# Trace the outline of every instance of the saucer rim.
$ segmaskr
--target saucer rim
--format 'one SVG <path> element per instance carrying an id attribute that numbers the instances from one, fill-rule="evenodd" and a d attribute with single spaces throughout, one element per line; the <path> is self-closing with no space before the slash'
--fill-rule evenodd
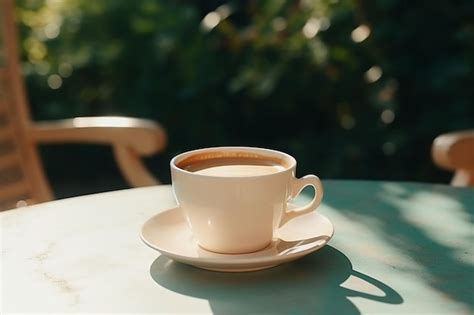
<path id="1" fill-rule="evenodd" d="M 216 254 L 222 255 L 222 257 L 197 257 L 185 256 L 170 252 L 148 241 L 144 235 L 144 228 L 148 223 L 157 217 L 169 212 L 179 211 L 179 205 L 159 212 L 149 218 L 144 222 L 140 231 L 140 238 L 147 246 L 159 252 L 163 255 L 182 262 L 193 265 L 198 266 L 205 264 L 217 265 L 221 267 L 225 265 L 233 266 L 237 264 L 241 265 L 254 264 L 279 264 L 297 259 L 298 258 L 309 254 L 318 250 L 327 245 L 334 235 L 335 231 L 334 225 L 332 223 L 328 218 L 319 212 L 311 213 L 311 214 L 320 216 L 323 220 L 324 218 L 330 226 L 331 232 L 327 239 L 323 240 L 319 244 L 302 251 L 295 253 L 291 253 L 284 256 L 273 255 L 253 257 L 241 257 L 244 255 L 250 255 L 252 253 L 232 254 L 214 253 Z M 268 248 L 267 246 L 263 249 L 253 253 L 257 253 Z M 203 250 L 213 253 L 213 252 L 203 248 Z"/>

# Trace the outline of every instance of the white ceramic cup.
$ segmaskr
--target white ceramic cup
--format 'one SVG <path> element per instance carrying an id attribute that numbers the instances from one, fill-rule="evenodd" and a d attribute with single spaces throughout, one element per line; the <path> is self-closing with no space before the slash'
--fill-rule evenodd
<path id="1" fill-rule="evenodd" d="M 296 160 L 291 156 L 282 152 L 267 149 L 248 147 L 217 147 L 190 151 L 176 156 L 170 162 L 173 190 L 176 200 L 188 223 L 198 244 L 205 249 L 220 253 L 232 254 L 253 252 L 264 248 L 272 242 L 275 231 L 284 224 L 295 217 L 314 211 L 321 202 L 323 194 L 323 187 L 318 177 L 314 175 L 308 175 L 299 179 L 295 178 Z M 283 166 L 278 172 L 264 175 L 237 177 L 228 177 L 204 175 L 191 172 L 179 167 L 180 163 L 186 160 L 226 157 L 237 157 L 246 155 L 276 161 Z M 315 190 L 315 197 L 304 207 L 289 210 L 289 202 L 298 195 L 305 186 L 312 186 Z"/>

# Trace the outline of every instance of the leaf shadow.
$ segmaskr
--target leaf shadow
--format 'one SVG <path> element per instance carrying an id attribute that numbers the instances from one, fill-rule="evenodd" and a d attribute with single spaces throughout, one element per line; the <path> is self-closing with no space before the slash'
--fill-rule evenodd
<path id="1" fill-rule="evenodd" d="M 474 208 L 468 208 L 474 204 L 474 198 L 471 191 L 460 189 L 454 191 L 452 187 L 440 185 L 431 185 L 427 186 L 411 183 L 395 184 L 368 183 L 355 185 L 353 181 L 335 181 L 328 185 L 324 203 L 343 215 L 355 220 L 365 217 L 369 219 L 372 224 L 369 228 L 373 229 L 377 235 L 387 241 L 415 261 L 423 270 L 419 275 L 429 285 L 434 289 L 465 305 L 470 309 L 474 311 L 474 300 L 471 295 L 474 281 L 474 266 L 459 258 L 459 251 L 463 250 L 463 255 L 472 255 L 472 249 L 463 248 L 463 245 L 455 245 L 460 241 L 459 236 L 446 235 L 445 239 L 451 237 L 452 246 L 448 246 L 432 237 L 430 232 L 406 218 L 406 213 L 412 211 L 418 211 L 423 207 L 430 207 L 434 197 L 445 198 L 440 200 L 450 200 L 464 206 L 462 210 L 464 219 L 471 225 L 471 239 L 472 235 L 472 220 L 474 213 Z M 426 220 L 438 220 L 432 222 L 433 226 L 445 224 L 440 213 L 436 214 L 432 213 Z M 418 197 L 426 193 L 431 194 L 432 198 L 423 199 L 424 203 Z M 387 197 L 404 202 L 400 204 L 390 202 L 391 199 Z M 371 196 L 368 198 L 360 198 L 360 196 Z M 416 207 L 409 208 L 416 203 Z"/>

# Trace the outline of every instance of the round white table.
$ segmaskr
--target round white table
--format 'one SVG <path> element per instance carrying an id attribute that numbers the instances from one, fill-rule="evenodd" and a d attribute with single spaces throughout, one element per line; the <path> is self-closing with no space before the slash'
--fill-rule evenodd
<path id="1" fill-rule="evenodd" d="M 63 313 L 67 312 L 96 313 L 112 312 L 129 313 L 202 313 L 241 314 L 259 313 L 326 314 L 385 314 L 392 313 L 469 314 L 474 312 L 473 286 L 474 282 L 474 189 L 439 185 L 390 182 L 346 181 L 323 181 L 325 188 L 325 197 L 319 210 L 333 222 L 336 232 L 328 246 L 300 260 L 263 271 L 231 274 L 207 271 L 175 262 L 144 245 L 139 236 L 141 226 L 150 216 L 175 205 L 170 186 L 147 187 L 85 196 L 45 203 L 0 213 L 1 239 L 1 313 L 20 312 Z"/>

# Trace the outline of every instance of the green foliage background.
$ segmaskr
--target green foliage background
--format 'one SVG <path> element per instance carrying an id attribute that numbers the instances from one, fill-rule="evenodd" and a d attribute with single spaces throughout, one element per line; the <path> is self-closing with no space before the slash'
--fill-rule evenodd
<path id="1" fill-rule="evenodd" d="M 265 1 L 197 1 L 113 0 L 109 1 L 69 0 L 60 1 L 21 0 L 16 13 L 21 27 L 24 68 L 34 119 L 52 119 L 91 115 L 126 115 L 149 118 L 161 122 L 169 132 L 169 146 L 162 156 L 148 160 L 148 164 L 165 182 L 169 180 L 167 160 L 176 153 L 195 148 L 220 145 L 246 145 L 267 147 L 287 151 L 299 160 L 299 174 L 313 172 L 324 178 L 349 178 L 430 181 L 447 181 L 450 175 L 436 169 L 430 161 L 430 146 L 434 137 L 443 132 L 474 127 L 474 2 L 469 0 L 447 1 L 404 1 L 400 0 L 358 1 L 339 0 Z M 89 181 L 90 185 L 81 184 L 81 193 L 125 187 L 116 177 L 111 154 L 104 148 L 63 146 L 43 149 L 43 156 L 54 186 L 63 192 L 65 175 Z M 371 29 L 368 38 L 356 43 L 350 35 L 361 24 Z M 214 28 L 206 27 L 207 22 L 218 16 L 221 20 Z M 307 23 L 314 24 L 308 35 L 302 31 Z M 62 84 L 57 90 L 50 87 L 58 81 L 58 73 Z"/>

